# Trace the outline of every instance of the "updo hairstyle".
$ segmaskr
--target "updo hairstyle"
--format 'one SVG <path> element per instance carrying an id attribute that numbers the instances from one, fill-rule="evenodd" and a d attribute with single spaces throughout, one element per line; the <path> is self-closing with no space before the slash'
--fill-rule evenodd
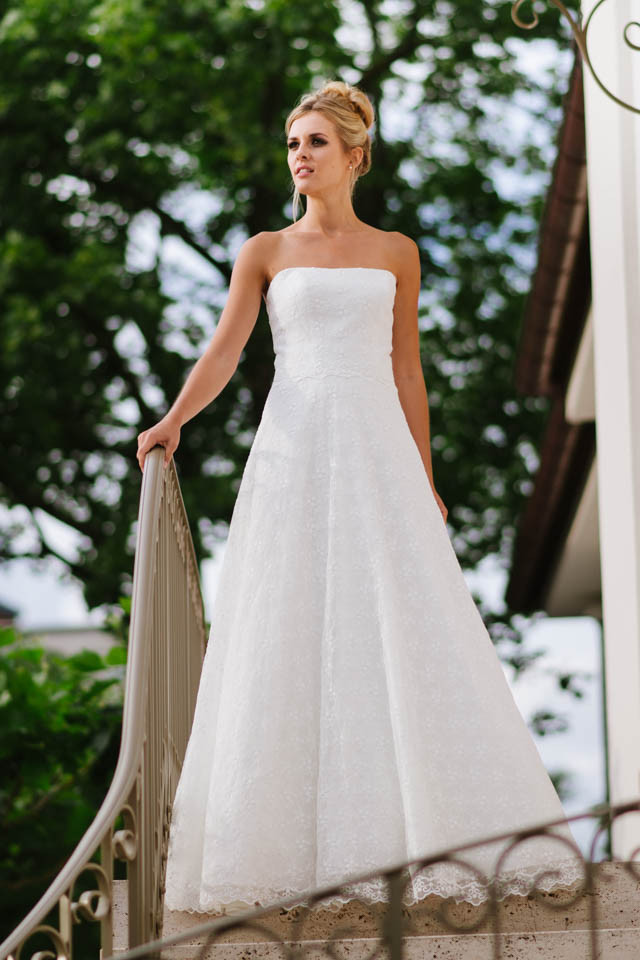
<path id="1" fill-rule="evenodd" d="M 371 138 L 369 131 L 374 122 L 375 116 L 373 107 L 367 95 L 358 88 L 342 81 L 328 81 L 319 89 L 303 95 L 297 105 L 292 110 L 285 121 L 285 132 L 287 137 L 294 121 L 311 110 L 321 112 L 331 120 L 335 126 L 339 137 L 346 152 L 355 147 L 361 147 L 363 151 L 362 161 L 351 171 L 350 194 L 352 195 L 357 179 L 367 173 L 371 166 Z M 298 187 L 294 184 L 292 203 L 294 221 L 296 220 L 300 198 Z"/>

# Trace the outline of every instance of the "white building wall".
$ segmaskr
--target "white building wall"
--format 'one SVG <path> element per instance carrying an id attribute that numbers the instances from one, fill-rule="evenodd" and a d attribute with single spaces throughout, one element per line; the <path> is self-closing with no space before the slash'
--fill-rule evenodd
<path id="1" fill-rule="evenodd" d="M 588 186 L 593 293 L 599 525 L 607 686 L 611 797 L 613 803 L 640 797 L 640 116 L 622 108 L 603 93 L 584 64 Z M 589 54 L 602 79 L 619 96 L 640 106 L 640 54 L 627 48 L 623 38 L 624 25 L 635 18 L 630 0 L 610 0 L 597 11 L 589 29 Z M 614 831 L 614 856 L 627 857 L 640 843 L 640 813 L 621 818 Z M 583 2 L 583 21 L 594 6 L 593 0 Z"/>

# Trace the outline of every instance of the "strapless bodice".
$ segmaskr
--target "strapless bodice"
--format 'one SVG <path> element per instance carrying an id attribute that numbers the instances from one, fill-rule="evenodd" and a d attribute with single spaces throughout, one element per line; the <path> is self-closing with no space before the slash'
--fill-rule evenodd
<path id="1" fill-rule="evenodd" d="M 294 380 L 310 377 L 359 376 L 394 385 L 391 359 L 393 315 L 396 285 L 395 275 L 387 269 L 363 267 L 326 268 L 325 267 L 287 267 L 275 274 L 268 289 L 266 301 L 275 354 L 275 382 L 283 379 Z"/>

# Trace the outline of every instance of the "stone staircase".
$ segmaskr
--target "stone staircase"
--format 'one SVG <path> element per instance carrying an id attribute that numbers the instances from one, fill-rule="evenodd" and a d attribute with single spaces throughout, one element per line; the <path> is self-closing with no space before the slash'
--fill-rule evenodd
<path id="1" fill-rule="evenodd" d="M 483 920 L 471 933 L 450 932 L 436 914 L 443 901 L 435 896 L 404 910 L 406 960 L 491 960 L 498 955 L 504 960 L 640 960 L 640 873 L 637 881 L 620 863 L 597 864 L 594 894 L 581 896 L 576 903 L 562 907 L 571 896 L 565 891 L 546 893 L 540 896 L 512 896 L 499 903 L 501 952 L 497 953 L 491 918 Z M 264 914 L 252 929 L 239 928 L 218 934 L 215 944 L 208 947 L 201 960 L 275 960 L 284 957 L 283 942 L 299 947 L 304 958 L 338 956 L 354 960 L 364 960 L 374 954 L 386 905 L 366 905 L 354 900 L 334 912 L 316 906 L 301 922 L 302 909 L 276 910 Z M 163 937 L 184 934 L 219 915 L 165 912 Z M 115 956 L 122 952 L 126 943 L 126 882 L 116 883 L 114 910 Z M 194 935 L 180 944 L 162 950 L 162 960 L 196 960 L 205 939 Z M 487 906 L 452 905 L 450 916 L 458 927 L 475 927 Z M 593 953 L 590 926 L 590 896 L 596 897 L 597 921 L 597 949 Z M 326 950 L 330 940 L 333 954 Z"/>

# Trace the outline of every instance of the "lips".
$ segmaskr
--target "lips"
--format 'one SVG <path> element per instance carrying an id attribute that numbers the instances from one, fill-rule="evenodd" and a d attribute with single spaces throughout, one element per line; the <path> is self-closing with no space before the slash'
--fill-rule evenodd
<path id="1" fill-rule="evenodd" d="M 312 169 L 306 166 L 302 165 L 295 170 L 296 175 L 301 176 L 305 176 L 314 173 Z"/>

